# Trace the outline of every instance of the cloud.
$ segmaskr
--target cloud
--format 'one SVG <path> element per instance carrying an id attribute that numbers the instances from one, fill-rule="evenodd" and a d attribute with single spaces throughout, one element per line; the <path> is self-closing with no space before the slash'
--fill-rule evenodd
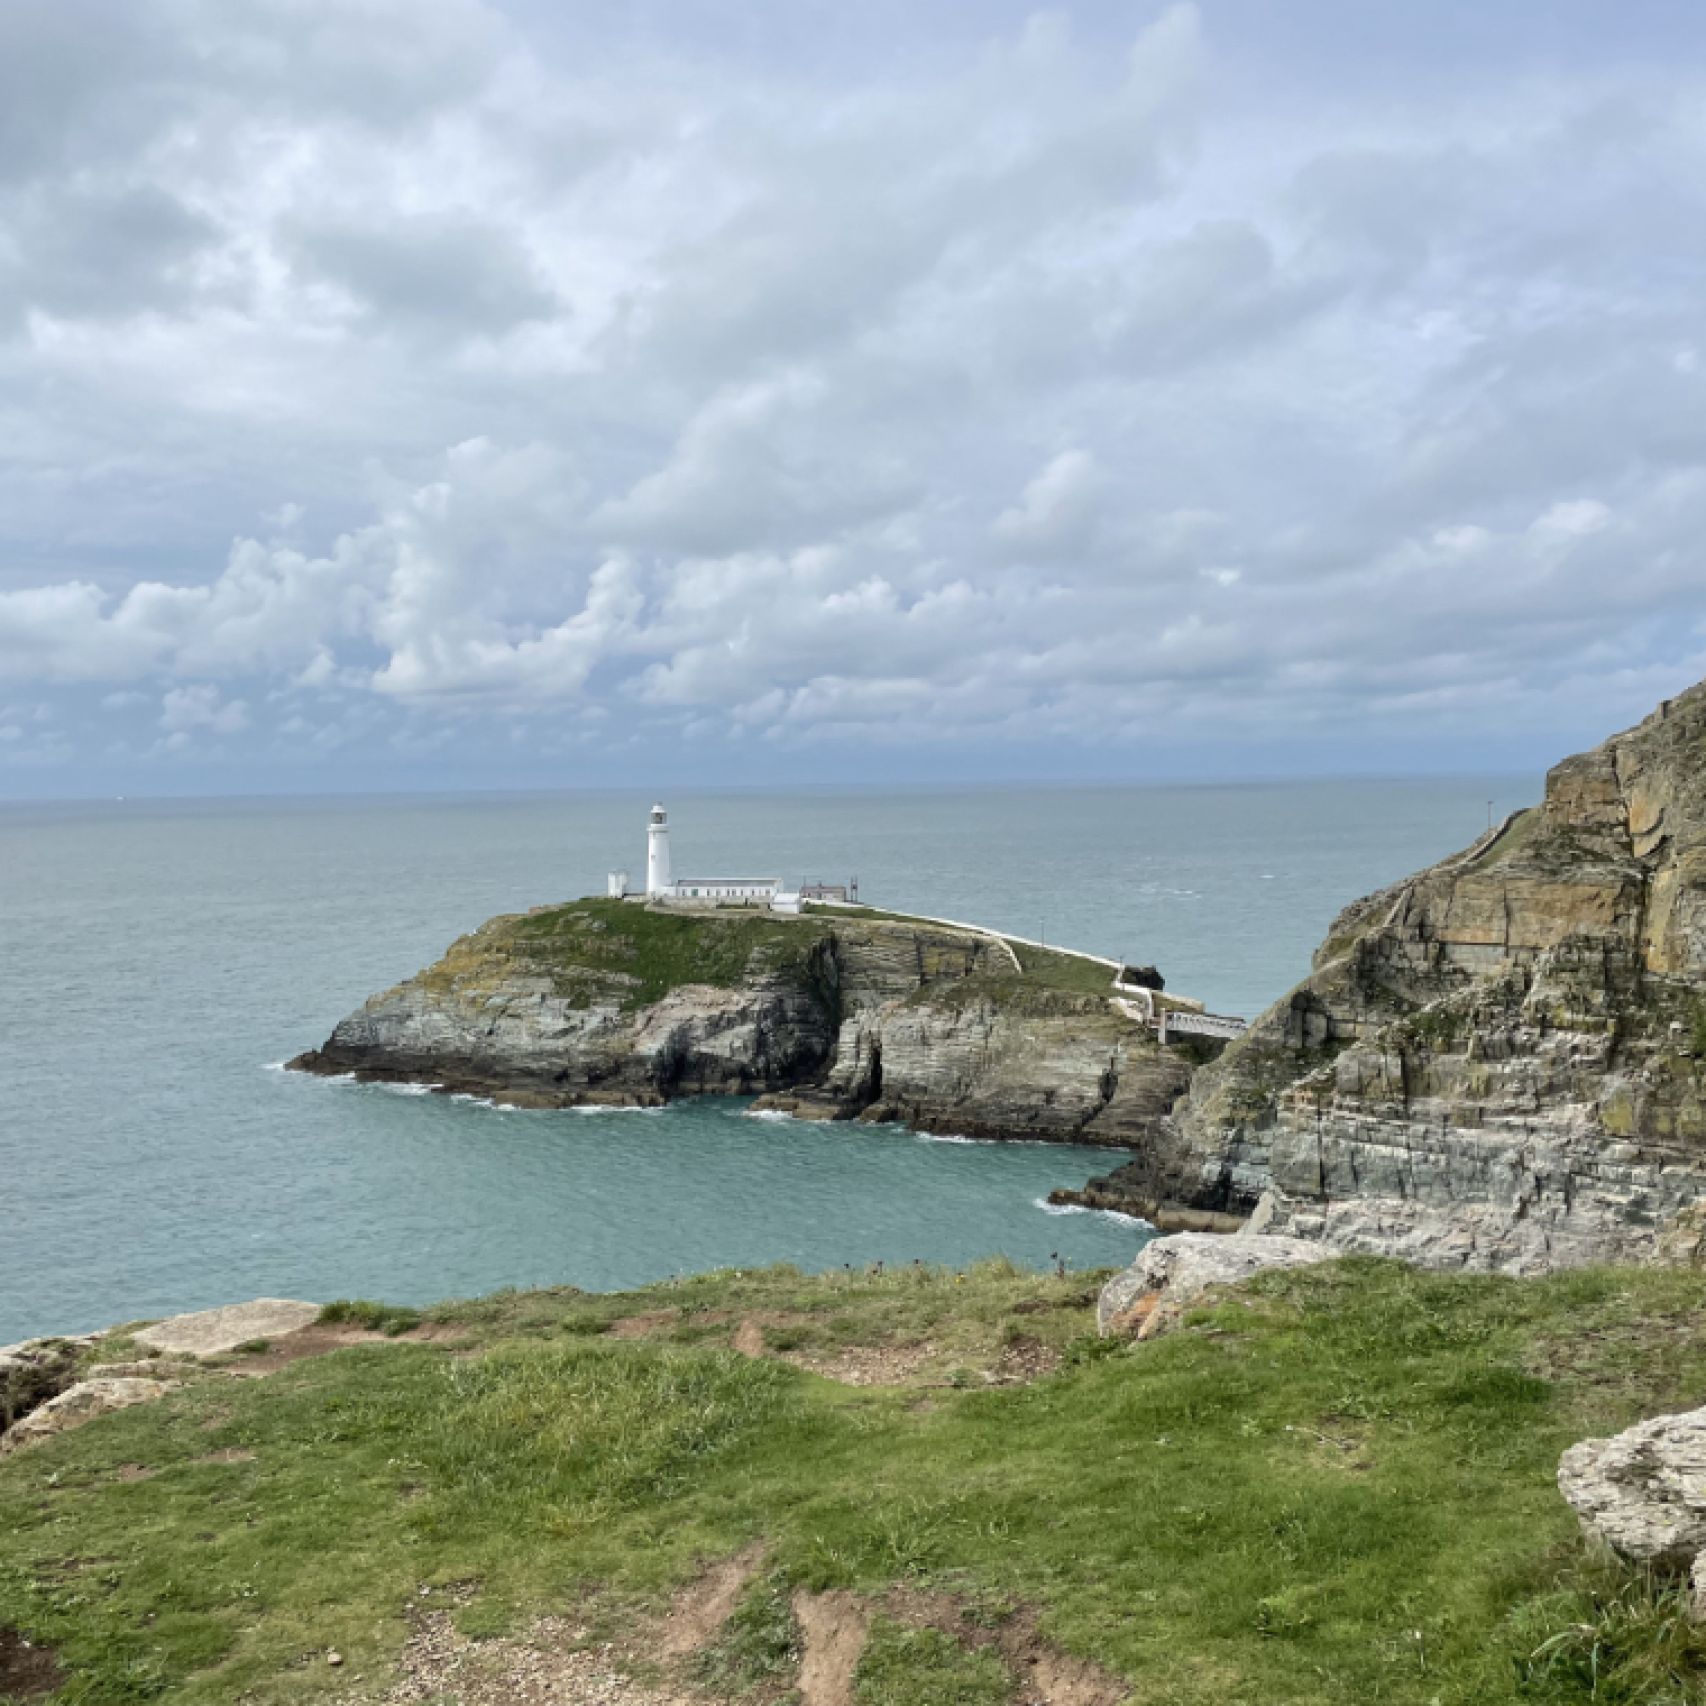
<path id="1" fill-rule="evenodd" d="M 1018 504 L 1002 512 L 992 527 L 995 539 L 1015 549 L 1050 554 L 1085 549 L 1096 524 L 1104 480 L 1095 459 L 1086 451 L 1075 449 L 1060 452 L 1027 484 Z"/>
<path id="2" fill-rule="evenodd" d="M 0 320 L 35 309 L 64 318 L 113 319 L 151 309 L 165 309 L 195 296 L 194 265 L 200 255 L 219 240 L 218 226 L 174 196 L 146 183 L 38 191 L 13 203 L 6 241 L 0 252 Z"/>
<path id="3" fill-rule="evenodd" d="M 184 737 L 195 731 L 205 730 L 218 735 L 237 734 L 249 726 L 247 706 L 240 700 L 222 700 L 217 688 L 206 684 L 169 689 L 162 697 L 160 727 L 175 738 Z"/>
<path id="4" fill-rule="evenodd" d="M 264 768 L 281 752 L 402 753 L 474 777 L 494 747 L 671 754 L 683 739 L 744 779 L 734 754 L 801 748 L 939 755 L 1116 747 L 1141 757 L 1146 726 L 1288 754 L 1303 740 L 1423 740 L 1448 763 L 1477 728 L 1613 724 L 1699 667 L 1706 444 L 1697 356 L 1706 336 L 1696 281 L 1706 265 L 1706 67 L 1572 62 L 1540 81 L 1497 66 L 1416 92 L 1397 72 L 1318 93 L 1268 73 L 1235 15 L 1172 5 L 1129 27 L 1081 6 L 1016 21 L 915 16 L 896 37 L 842 12 L 838 51 L 808 51 L 773 31 L 703 33 L 468 1 L 94 1 L 21 18 L 0 68 L 0 678 L 52 699 L 63 739 L 91 751 L 144 693 L 183 763 L 219 744 Z M 1327 13 L 1304 0 L 1294 27 L 1331 47 Z"/>
<path id="5" fill-rule="evenodd" d="M 1582 538 L 1601 531 L 1611 523 L 1612 513 L 1608 506 L 1594 499 L 1577 499 L 1555 502 L 1531 524 L 1530 531 L 1538 536 L 1566 539 Z"/>
<path id="6" fill-rule="evenodd" d="M 380 226 L 348 224 L 312 226 L 296 232 L 291 247 L 297 266 L 338 286 L 375 326 L 410 325 L 431 333 L 501 333 L 527 321 L 549 320 L 560 306 L 513 235 L 498 225 L 472 218 L 432 216 Z"/>

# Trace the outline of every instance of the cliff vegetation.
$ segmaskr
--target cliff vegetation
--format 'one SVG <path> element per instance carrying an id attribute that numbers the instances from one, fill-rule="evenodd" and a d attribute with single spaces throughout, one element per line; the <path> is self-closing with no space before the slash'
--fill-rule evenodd
<path id="1" fill-rule="evenodd" d="M 1575 1440 L 1696 1399 L 1706 1379 L 1706 1277 L 1676 1272 L 1592 1270 L 1530 1280 L 1432 1273 L 1356 1258 L 1266 1276 L 1196 1307 L 1172 1334 L 1142 1345 L 1092 1337 L 1093 1276 L 914 1269 L 807 1276 L 785 1269 L 699 1276 L 624 1295 L 510 1294 L 413 1313 L 344 1304 L 329 1322 L 191 1369 L 168 1394 L 0 1458 L 0 1699 L 30 1654 L 36 1694 L 82 1705 L 460 1701 L 913 1703 L 1402 1706 L 1700 1701 L 1706 1648 L 1672 1590 L 1594 1562 L 1553 1483 L 1560 1452 Z M 93 1364 L 136 1357 L 122 1334 L 84 1349 Z"/>

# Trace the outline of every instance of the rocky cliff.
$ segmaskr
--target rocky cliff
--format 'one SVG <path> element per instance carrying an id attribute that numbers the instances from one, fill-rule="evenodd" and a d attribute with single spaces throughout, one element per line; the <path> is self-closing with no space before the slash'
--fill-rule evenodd
<path id="1" fill-rule="evenodd" d="M 1196 1077 L 1157 1141 L 1130 1166 L 1093 1186 L 1085 1199 L 1116 1207 L 1161 1202 L 1221 1213 L 1255 1213 L 1255 1227 L 1442 1265 L 1514 1270 L 1698 1252 L 1703 1236 L 1692 1206 L 1706 1197 L 1706 683 L 1589 753 L 1564 761 L 1548 777 L 1545 799 L 1463 853 L 1344 910 L 1315 958 L 1313 973 Z"/>
<path id="2" fill-rule="evenodd" d="M 766 1093 L 770 1105 L 818 1118 L 901 1119 L 921 1130 L 1115 1144 L 1144 1143 L 1187 1083 L 1191 1066 L 1107 998 L 1107 972 L 1089 962 L 943 926 L 871 915 L 658 910 L 633 903 L 592 900 L 492 920 L 454 944 L 441 961 L 342 1020 L 325 1044 L 290 1063 L 296 1069 L 376 1080 L 417 1081 L 531 1106 L 657 1102 L 692 1093 Z"/>

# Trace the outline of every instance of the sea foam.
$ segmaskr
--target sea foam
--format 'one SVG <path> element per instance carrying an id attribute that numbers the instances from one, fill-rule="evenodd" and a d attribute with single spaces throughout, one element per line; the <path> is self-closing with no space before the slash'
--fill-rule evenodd
<path id="1" fill-rule="evenodd" d="M 1055 1216 L 1093 1215 L 1117 1222 L 1128 1224 L 1153 1232 L 1157 1230 L 1152 1223 L 1140 1217 L 1112 1209 L 1094 1208 L 1076 1204 L 1053 1204 L 1045 1197 L 1033 1198 L 1033 1205 L 1047 1214 Z"/>

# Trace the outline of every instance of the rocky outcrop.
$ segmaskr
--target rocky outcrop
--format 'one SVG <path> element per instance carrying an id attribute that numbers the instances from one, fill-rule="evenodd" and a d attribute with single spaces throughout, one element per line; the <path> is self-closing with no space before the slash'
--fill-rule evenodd
<path id="1" fill-rule="evenodd" d="M 1155 1142 L 1132 1166 L 1098 1183 L 1107 1198 L 1245 1214 L 1259 1206 L 1264 1229 L 1443 1266 L 1520 1271 L 1702 1250 L 1693 1204 L 1706 1196 L 1706 685 L 1664 705 L 1642 725 L 1554 769 L 1544 799 L 1459 855 L 1345 909 L 1316 956 L 1312 974 L 1199 1074 Z"/>
<path id="2" fill-rule="evenodd" d="M 1178 1322 L 1187 1306 L 1215 1288 L 1236 1285 L 1267 1269 L 1306 1266 L 1328 1259 L 1333 1253 L 1316 1242 L 1284 1237 L 1239 1234 L 1231 1237 L 1207 1233 L 1182 1233 L 1154 1239 L 1143 1248 L 1133 1265 L 1107 1282 L 1097 1300 L 1097 1327 L 1100 1335 L 1151 1338 Z"/>
<path id="3" fill-rule="evenodd" d="M 10 1454 L 121 1408 L 161 1398 L 170 1387 L 168 1382 L 150 1378 L 96 1375 L 71 1385 L 35 1409 L 0 1436 L 0 1455 Z"/>
<path id="4" fill-rule="evenodd" d="M 160 1354 L 182 1357 L 206 1357 L 226 1354 L 245 1344 L 286 1336 L 319 1320 L 321 1306 L 311 1302 L 266 1298 L 172 1317 L 136 1331 L 133 1336 L 137 1342 Z"/>
<path id="5" fill-rule="evenodd" d="M 80 1355 L 89 1340 L 59 1337 L 43 1337 L 0 1348 L 0 1435 L 4 1435 L 14 1424 L 63 1391 L 74 1379 Z"/>
<path id="6" fill-rule="evenodd" d="M 813 1118 L 902 1119 L 920 1129 L 990 1137 L 1035 1137 L 1109 1144 L 1144 1143 L 1188 1082 L 1190 1061 L 1166 1047 L 1100 989 L 1082 961 L 1055 954 L 1019 953 L 998 938 L 950 926 L 870 915 L 691 911 L 591 900 L 492 921 L 456 943 L 441 962 L 343 1020 L 323 1046 L 290 1063 L 297 1069 L 377 1080 L 407 1080 L 538 1107 L 604 1102 L 649 1104 L 692 1093 L 758 1093 L 770 1106 Z"/>
<path id="7" fill-rule="evenodd" d="M 1590 1537 L 1630 1562 L 1676 1571 L 1690 1567 L 1706 1549 L 1706 1409 L 1648 1419 L 1611 1438 L 1584 1441 L 1565 1451 L 1557 1474 L 1560 1490 Z"/>

